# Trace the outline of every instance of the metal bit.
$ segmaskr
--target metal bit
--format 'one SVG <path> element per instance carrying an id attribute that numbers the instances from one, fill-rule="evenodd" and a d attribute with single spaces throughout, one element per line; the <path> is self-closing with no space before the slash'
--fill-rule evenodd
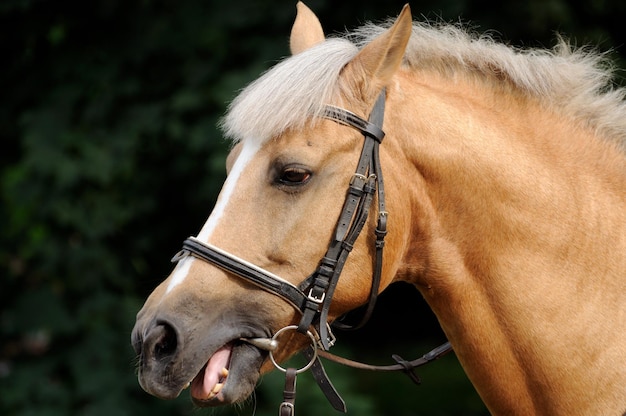
<path id="1" fill-rule="evenodd" d="M 269 338 L 240 338 L 240 340 L 250 344 L 262 350 L 270 351 L 274 351 L 278 347 L 278 343 L 275 339 Z"/>

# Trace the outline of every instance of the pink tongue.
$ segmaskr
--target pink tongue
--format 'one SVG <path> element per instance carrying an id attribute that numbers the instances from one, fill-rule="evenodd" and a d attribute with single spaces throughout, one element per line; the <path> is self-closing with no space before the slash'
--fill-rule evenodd
<path id="1" fill-rule="evenodd" d="M 232 351 L 232 344 L 227 344 L 216 351 L 210 358 L 205 368 L 203 376 L 202 372 L 193 380 L 191 393 L 193 397 L 203 400 L 209 398 L 213 389 L 218 382 L 221 376 L 222 368 L 228 368 L 229 361 Z"/>

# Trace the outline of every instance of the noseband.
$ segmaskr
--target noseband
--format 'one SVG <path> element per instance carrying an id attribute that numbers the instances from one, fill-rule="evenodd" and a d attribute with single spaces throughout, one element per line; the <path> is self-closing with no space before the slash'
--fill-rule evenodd
<path id="1" fill-rule="evenodd" d="M 386 95 L 384 89 L 378 97 L 368 120 L 363 119 L 347 110 L 327 105 L 322 117 L 356 129 L 364 135 L 364 142 L 356 170 L 349 184 L 348 190 L 332 241 L 316 270 L 297 286 L 274 274 L 221 249 L 192 237 L 184 240 L 182 250 L 172 258 L 172 263 L 190 255 L 208 262 L 261 288 L 284 299 L 302 314 L 296 330 L 303 334 L 308 334 L 311 327 L 317 335 L 317 344 L 303 353 L 311 359 L 311 370 L 318 384 L 335 409 L 345 412 L 345 404 L 328 379 L 319 359 L 313 352 L 318 346 L 326 352 L 336 342 L 328 321 L 328 316 L 333 296 L 346 260 L 367 220 L 374 194 L 377 198 L 378 211 L 372 281 L 367 307 L 361 320 L 355 327 L 336 322 L 332 324 L 340 329 L 356 329 L 362 327 L 370 317 L 377 299 L 382 271 L 384 240 L 387 233 L 387 222 L 388 214 L 385 208 L 385 193 L 379 154 L 379 146 L 385 135 L 382 129 Z M 375 370 L 392 371 L 399 370 L 410 372 L 413 368 L 440 357 L 451 349 L 447 343 L 416 360 L 410 362 L 394 357 L 399 365 L 385 366 L 370 366 L 339 358 L 325 352 L 323 356 L 353 367 Z"/>

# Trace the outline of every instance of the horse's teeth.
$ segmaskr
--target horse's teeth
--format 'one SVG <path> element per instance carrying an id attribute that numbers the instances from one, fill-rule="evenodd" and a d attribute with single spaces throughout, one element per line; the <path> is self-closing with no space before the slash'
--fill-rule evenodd
<path id="1" fill-rule="evenodd" d="M 220 374 L 222 377 L 226 378 L 228 376 L 229 372 L 229 370 L 228 369 L 224 367 L 221 371 Z"/>
<path id="2" fill-rule="evenodd" d="M 223 386 L 223 383 L 217 383 L 212 390 L 211 393 L 217 395 L 221 390 Z"/>
<path id="3" fill-rule="evenodd" d="M 189 382 L 182 388 L 185 389 L 186 389 L 190 387 L 191 382 Z"/>

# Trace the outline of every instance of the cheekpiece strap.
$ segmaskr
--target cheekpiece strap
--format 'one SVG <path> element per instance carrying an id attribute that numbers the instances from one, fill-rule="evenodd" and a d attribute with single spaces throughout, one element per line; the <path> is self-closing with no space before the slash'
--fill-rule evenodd
<path id="1" fill-rule="evenodd" d="M 312 325 L 316 325 L 322 350 L 328 350 L 332 345 L 330 341 L 333 337 L 328 324 L 328 316 L 333 295 L 343 268 L 357 238 L 366 223 L 371 203 L 378 189 L 379 205 L 384 199 L 381 189 L 382 177 L 377 177 L 381 170 L 379 165 L 378 148 L 385 135 L 382 129 L 385 108 L 386 94 L 384 88 L 376 100 L 368 121 L 347 110 L 329 105 L 322 117 L 356 129 L 364 135 L 363 147 L 340 214 L 333 240 L 315 272 L 299 285 L 300 290 L 309 294 L 308 300 L 317 303 L 307 302 L 303 311 L 303 316 L 299 324 L 299 331 L 303 332 Z M 377 294 L 379 278 L 374 277 L 370 299 L 370 309 Z M 380 270 L 375 264 L 374 270 Z"/>

